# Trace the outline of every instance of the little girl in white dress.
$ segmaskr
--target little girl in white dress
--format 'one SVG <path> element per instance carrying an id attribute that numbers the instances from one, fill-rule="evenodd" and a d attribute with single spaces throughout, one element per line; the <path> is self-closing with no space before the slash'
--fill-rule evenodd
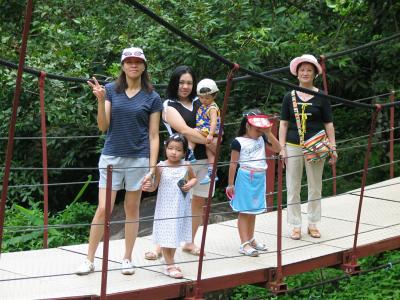
<path id="1" fill-rule="evenodd" d="M 167 139 L 165 143 L 166 160 L 161 162 L 157 165 L 155 181 L 149 191 L 153 191 L 158 187 L 157 199 L 154 217 L 153 230 L 153 241 L 156 245 L 160 245 L 166 265 L 165 270 L 165 274 L 173 278 L 184 278 L 181 269 L 175 265 L 174 256 L 176 249 L 182 243 L 190 243 L 192 240 L 192 234 L 191 203 L 189 190 L 196 184 L 197 180 L 190 164 L 186 164 L 183 160 L 188 149 L 188 143 L 185 137 L 180 134 L 174 134 Z"/>

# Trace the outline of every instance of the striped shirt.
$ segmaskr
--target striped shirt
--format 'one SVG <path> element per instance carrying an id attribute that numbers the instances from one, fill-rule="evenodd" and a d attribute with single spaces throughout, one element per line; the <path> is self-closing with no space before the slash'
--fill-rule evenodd
<path id="1" fill-rule="evenodd" d="M 149 133 L 149 119 L 151 113 L 162 111 L 162 103 L 159 95 L 153 91 L 149 93 L 142 89 L 137 94 L 130 98 L 124 93 L 117 93 L 115 89 L 115 81 L 106 85 L 106 101 L 111 101 L 111 116 L 110 125 L 107 131 L 106 138 L 102 154 L 121 157 L 132 157 L 137 158 L 150 156 Z"/>

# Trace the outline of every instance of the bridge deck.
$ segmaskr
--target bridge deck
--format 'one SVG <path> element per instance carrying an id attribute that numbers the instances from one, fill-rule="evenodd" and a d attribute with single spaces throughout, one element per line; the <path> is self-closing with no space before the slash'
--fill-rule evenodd
<path id="1" fill-rule="evenodd" d="M 101 272 L 96 272 L 87 276 L 77 276 L 73 274 L 76 268 L 84 258 L 87 250 L 87 244 L 50 249 L 19 252 L 2 254 L 0 262 L 0 291 L 1 299 L 45 299 L 100 294 Z M 238 254 L 239 239 L 235 220 L 210 225 L 207 232 L 206 253 L 203 269 L 202 278 L 222 282 L 233 274 L 248 272 L 248 284 L 253 281 L 252 273 L 276 267 L 276 255 L 277 231 L 276 212 L 258 215 L 256 225 L 256 238 L 267 243 L 270 250 L 255 258 L 245 257 Z M 319 259 L 352 248 L 359 198 L 359 189 L 352 192 L 334 197 L 324 198 L 322 204 L 323 217 L 320 226 L 322 235 L 321 239 L 313 239 L 308 236 L 303 228 L 302 240 L 294 241 L 289 238 L 289 231 L 286 225 L 286 210 L 283 211 L 282 264 L 287 266 L 304 261 Z M 198 263 L 195 257 L 177 250 L 176 260 L 183 270 L 185 278 L 181 280 L 172 279 L 162 274 L 163 267 L 160 261 L 151 262 L 144 259 L 144 252 L 153 248 L 150 236 L 137 239 L 134 250 L 134 263 L 138 267 L 135 275 L 129 276 L 122 275 L 119 270 L 124 248 L 124 240 L 110 241 L 109 268 L 107 293 L 122 295 L 136 291 L 145 291 L 166 287 L 164 291 L 172 293 L 162 297 L 179 296 L 166 288 L 172 285 L 177 287 L 176 292 L 189 282 L 196 280 Z M 366 187 L 358 241 L 358 245 L 376 244 L 383 240 L 400 237 L 400 177 Z M 101 271 L 102 246 L 100 246 L 96 254 L 96 270 Z M 141 294 L 137 293 L 135 299 L 149 296 L 144 292 Z M 391 248 L 400 248 L 397 238 Z M 200 244 L 201 232 L 200 228 L 197 243 Z M 225 282 L 225 286 L 235 285 L 235 282 L 229 283 Z M 240 283 L 246 282 L 242 275 Z M 306 213 L 306 204 L 301 209 Z"/>

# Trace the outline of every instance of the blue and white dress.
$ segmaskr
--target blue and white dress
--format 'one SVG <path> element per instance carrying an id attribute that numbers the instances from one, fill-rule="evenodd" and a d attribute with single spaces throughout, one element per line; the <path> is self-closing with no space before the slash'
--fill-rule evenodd
<path id="1" fill-rule="evenodd" d="M 257 139 L 254 139 L 246 137 L 239 137 L 235 138 L 231 145 L 231 149 L 239 152 L 239 163 L 240 165 L 235 182 L 235 192 L 234 196 L 230 202 L 232 209 L 237 212 L 249 214 L 259 214 L 265 212 L 266 208 L 266 171 L 267 167 L 265 149 L 265 145 L 267 141 L 265 136 L 261 136 Z"/>
<path id="2" fill-rule="evenodd" d="M 179 180 L 185 177 L 188 171 L 188 167 L 185 164 L 178 167 L 170 167 L 166 166 L 166 162 L 162 161 L 157 165 L 161 170 L 161 176 L 158 190 L 153 227 L 153 239 L 154 243 L 166 248 L 178 248 L 181 243 L 190 243 L 192 240 L 192 225 L 190 193 L 183 194 L 177 184 Z"/>

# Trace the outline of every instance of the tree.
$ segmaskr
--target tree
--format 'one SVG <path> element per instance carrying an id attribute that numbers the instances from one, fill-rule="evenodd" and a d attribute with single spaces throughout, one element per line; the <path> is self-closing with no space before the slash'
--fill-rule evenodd
<path id="1" fill-rule="evenodd" d="M 254 71 L 264 71 L 287 65 L 293 57 L 306 53 L 317 55 L 337 52 L 388 36 L 398 31 L 399 3 L 391 1 L 353 1 L 347 0 L 325 1 L 274 0 L 206 1 L 148 0 L 144 4 L 167 21 L 230 60 Z M 110 80 L 118 74 L 120 67 L 118 62 L 121 50 L 127 46 L 142 46 L 146 52 L 153 83 L 167 83 L 170 72 L 179 64 L 189 64 L 196 70 L 198 77 L 225 78 L 229 69 L 177 37 L 126 2 L 98 0 L 95 6 L 88 2 L 75 0 L 63 1 L 48 0 L 35 2 L 33 17 L 28 46 L 27 65 L 46 72 L 86 78 L 94 75 L 101 79 Z M 394 40 L 389 43 L 338 58 L 327 62 L 330 93 L 344 98 L 355 99 L 383 93 L 398 88 L 399 71 L 397 65 L 400 41 Z M 49 136 L 75 136 L 98 135 L 95 119 L 96 102 L 85 84 L 46 80 L 46 115 Z M 246 108 L 259 107 L 268 113 L 279 113 L 281 100 L 287 88 L 256 79 L 235 84 L 228 109 L 227 122 L 236 122 Z M 95 167 L 103 140 L 95 138 L 79 139 L 49 139 L 49 167 Z M 3 58 L 17 62 L 25 1 L 11 1 L 1 1 L 0 29 L 3 33 L 0 48 Z M 23 90 L 17 125 L 17 136 L 40 136 L 37 80 L 29 75 L 24 75 Z M 334 110 L 338 140 L 366 134 L 371 111 L 342 107 Z M 20 141 L 15 144 L 13 166 L 41 166 L 40 140 Z M 4 121 L 9 119 L 16 71 L 1 67 L 0 116 Z M 55 188 L 51 190 L 51 209 L 56 210 L 65 206 L 76 192 L 76 185 Z M 89 174 L 97 176 L 96 170 L 68 171 L 50 171 L 50 182 L 84 181 Z M 10 199 L 19 203 L 39 198 L 41 187 L 10 189 Z M 10 185 L 41 182 L 41 172 L 12 171 Z M 359 168 L 359 160 L 354 158 L 361 150 L 342 155 L 350 164 L 339 164 L 338 174 Z M 227 126 L 221 160 L 227 160 L 228 145 L 236 130 L 235 126 Z M 373 160 L 380 162 L 388 161 L 383 150 L 374 154 Z M 8 122 L 3 122 L 0 126 L 0 133 L 4 138 L 8 133 Z M 286 72 L 276 77 L 295 83 L 295 79 Z M 4 157 L 5 143 L 3 139 L 0 150 L 0 156 Z M 221 169 L 223 175 L 228 171 Z M 91 193 L 95 193 L 94 184 Z"/>

